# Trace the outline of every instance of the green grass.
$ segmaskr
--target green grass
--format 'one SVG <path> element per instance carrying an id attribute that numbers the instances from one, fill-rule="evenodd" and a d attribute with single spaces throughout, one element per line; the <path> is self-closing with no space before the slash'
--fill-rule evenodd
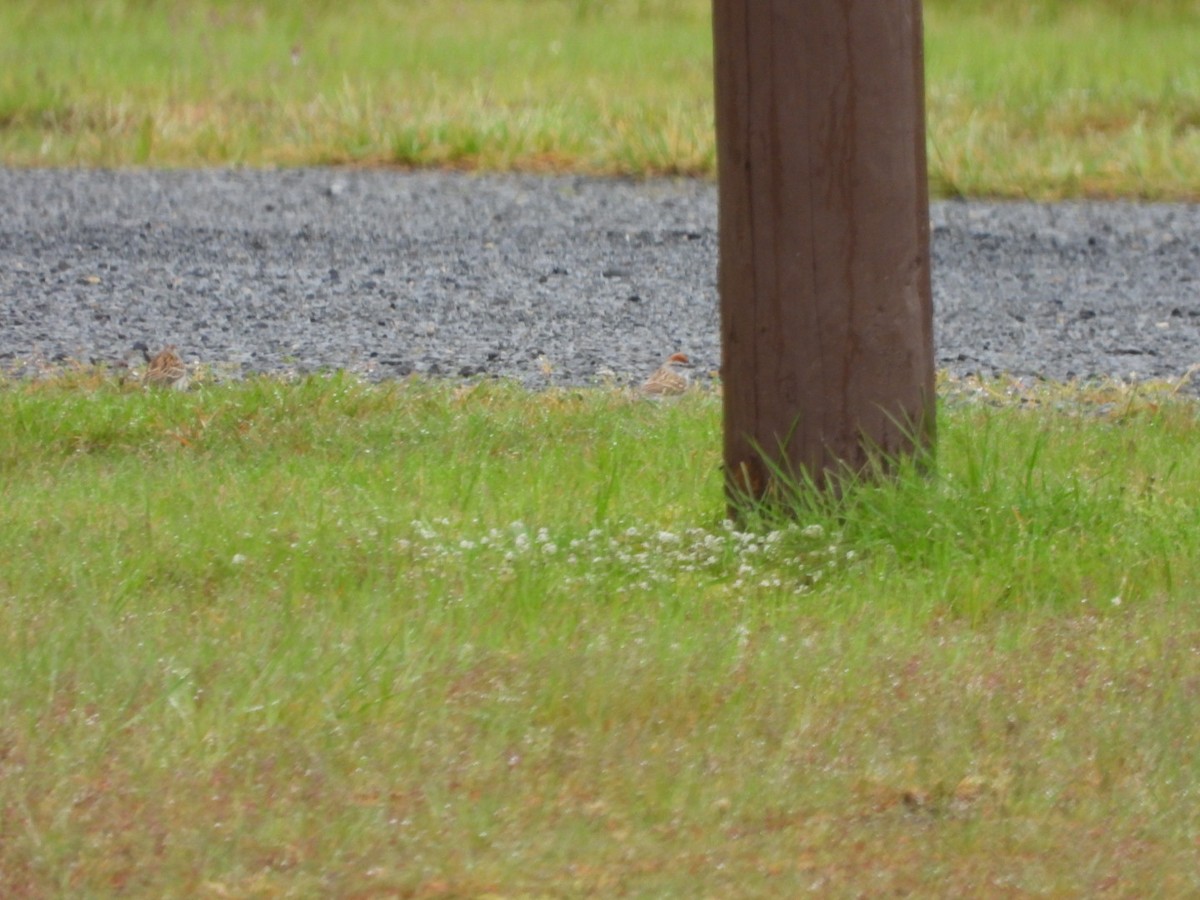
<path id="1" fill-rule="evenodd" d="M 42 381 L 0 382 L 0 896 L 411 896 L 415 897 L 1024 895 L 1192 896 L 1200 892 L 1200 760 L 1193 730 L 1200 713 L 1199 407 L 1171 389 L 943 383 L 936 475 L 852 486 L 838 504 L 807 496 L 793 518 L 736 530 L 723 522 L 718 397 L 701 391 L 659 406 L 607 389 L 528 393 L 508 384 L 360 383 L 346 376 L 204 385 L 191 393 L 150 392 L 86 369 Z M 714 166 L 708 4 L 699 0 L 486 0 L 340 3 L 12 0 L 0 5 L 0 161 L 14 165 L 383 164 L 711 175 Z M 926 4 L 931 179 L 941 195 L 1193 197 L 1200 182 L 1200 77 L 1194 64 L 1195 1 L 1044 3 L 933 0 Z"/>
<path id="2" fill-rule="evenodd" d="M 937 475 L 852 488 L 839 506 L 809 499 L 793 523 L 736 531 L 724 524 L 719 459 L 719 397 L 701 391 L 661 406 L 605 389 L 529 393 L 505 384 L 359 383 L 345 376 L 203 386 L 189 393 L 147 391 L 85 371 L 62 379 L 0 383 L 0 894 L 7 896 L 789 896 L 813 889 L 822 895 L 1190 895 L 1200 890 L 1200 760 L 1193 730 L 1200 713 L 1199 407 L 1172 392 L 1059 385 L 1011 396 L 1002 385 L 943 385 Z"/>
<path id="3" fill-rule="evenodd" d="M 927 33 L 928 126 L 931 186 L 934 193 L 966 196 L 993 195 L 1055 199 L 1080 196 L 1200 199 L 1200 70 L 1188 63 L 1200 36 L 1200 5 L 1178 6 L 1178 17 L 1148 4 L 1124 15 L 1102 4 L 1073 4 L 1058 12 L 1017 20 L 931 5 Z"/>
<path id="4" fill-rule="evenodd" d="M 708 0 L 489 0 L 229 3 L 218 0 L 10 0 L 0 6 L 0 160 L 10 165 L 284 165 L 324 163 L 575 171 L 613 174 L 713 174 L 712 45 Z M 932 188 L 940 195 L 1082 196 L 1196 199 L 1200 194 L 1200 71 L 1194 64 L 1199 5 L 1193 0 L 1040 3 L 931 0 L 926 4 L 929 156 Z"/>

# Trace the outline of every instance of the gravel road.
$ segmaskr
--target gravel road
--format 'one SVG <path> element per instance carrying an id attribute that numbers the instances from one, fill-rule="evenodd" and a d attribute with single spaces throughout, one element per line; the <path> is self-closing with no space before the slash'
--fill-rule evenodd
<path id="1" fill-rule="evenodd" d="M 706 370 L 718 366 L 716 197 L 713 183 L 681 180 L 634 181 L 335 169 L 159 171 L 0 170 L 0 369 L 21 373 L 61 360 L 113 361 L 139 339 L 152 347 L 175 342 L 188 362 L 204 362 L 230 374 L 343 368 L 383 379 L 415 372 L 458 377 L 484 374 L 512 377 L 532 386 L 640 377 L 671 351 L 685 350 Z M 937 361 L 955 374 L 1003 372 L 1048 377 L 1178 377 L 1200 361 L 1200 205 L 940 202 L 932 205 Z"/>

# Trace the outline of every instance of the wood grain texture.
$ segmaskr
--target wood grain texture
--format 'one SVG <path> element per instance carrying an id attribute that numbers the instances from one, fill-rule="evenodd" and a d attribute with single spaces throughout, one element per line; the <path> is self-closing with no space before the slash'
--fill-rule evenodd
<path id="1" fill-rule="evenodd" d="M 790 0 L 713 0 L 718 145 L 721 317 L 727 472 L 763 469 L 760 451 L 774 469 L 824 482 L 833 471 L 863 471 L 876 449 L 890 457 L 933 446 L 934 377 L 924 116 L 922 32 L 920 0 L 815 0 L 801 4 Z"/>

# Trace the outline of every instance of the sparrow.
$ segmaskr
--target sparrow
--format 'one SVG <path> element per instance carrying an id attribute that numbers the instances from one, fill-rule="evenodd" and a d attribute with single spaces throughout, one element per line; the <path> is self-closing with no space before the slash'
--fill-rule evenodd
<path id="1" fill-rule="evenodd" d="M 189 380 L 186 367 L 178 353 L 175 345 L 169 345 L 152 357 L 145 345 L 140 343 L 135 345 L 135 349 L 140 349 L 147 363 L 147 367 L 143 377 L 144 383 L 157 386 L 184 390 L 188 387 Z"/>
<path id="2" fill-rule="evenodd" d="M 675 396 L 683 393 L 691 383 L 690 370 L 694 367 L 688 356 L 682 353 L 674 353 L 641 385 L 641 393 L 648 396 L 655 397 Z"/>

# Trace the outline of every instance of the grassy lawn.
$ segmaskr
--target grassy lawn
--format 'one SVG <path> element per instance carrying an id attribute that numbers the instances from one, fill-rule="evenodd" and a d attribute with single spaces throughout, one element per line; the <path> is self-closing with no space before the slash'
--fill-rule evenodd
<path id="1" fill-rule="evenodd" d="M 714 172 L 711 36 L 708 0 L 357 0 L 353 3 L 264 1 L 246 4 L 206 0 L 8 0 L 0 6 L 0 162 L 21 165 L 396 164 L 637 174 Z M 1108 0 L 1034 4 L 1015 1 L 929 0 L 926 5 L 930 172 L 935 194 L 1050 198 L 1076 196 L 1196 199 L 1200 194 L 1200 68 L 1195 65 L 1200 5 L 1193 0 Z"/>
<path id="2" fill-rule="evenodd" d="M 1169 387 L 942 382 L 936 474 L 852 487 L 838 504 L 807 497 L 790 519 L 725 523 L 720 468 L 720 397 L 703 390 L 657 405 L 608 387 L 532 394 L 508 383 L 359 382 L 346 375 L 217 383 L 167 393 L 85 368 L 43 380 L 0 381 L 0 897 L 374 897 L 1153 896 L 1200 895 L 1200 454 L 1200 405 Z M 705 0 L 360 0 L 356 1 L 8 0 L 0 5 L 0 162 L 12 165 L 287 165 L 332 163 L 711 175 L 711 37 Z M 1200 197 L 1200 82 L 1195 1 L 1044 3 L 931 0 L 926 4 L 931 182 L 942 195 Z"/>
<path id="3" fill-rule="evenodd" d="M 0 383 L 0 544 L 0 894 L 7 896 L 385 896 L 448 897 L 918 895 L 1184 896 L 1200 892 L 1200 754 L 1193 729 L 1200 716 L 1199 408 L 1167 391 L 1049 387 L 1017 398 L 1000 385 L 943 385 L 938 475 L 854 489 L 837 509 L 813 501 L 792 522 L 736 531 L 722 522 L 718 396 L 701 391 L 660 406 L 606 388 L 533 394 L 504 384 L 360 383 L 344 376 L 207 385 L 188 393 L 147 391 L 87 371 L 53 381 Z"/>

